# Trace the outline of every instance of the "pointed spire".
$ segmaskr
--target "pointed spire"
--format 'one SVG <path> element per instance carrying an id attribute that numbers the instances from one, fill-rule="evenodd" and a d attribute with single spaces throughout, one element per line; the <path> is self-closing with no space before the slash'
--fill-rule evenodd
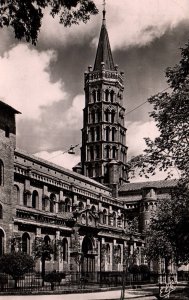
<path id="1" fill-rule="evenodd" d="M 105 0 L 103 0 L 103 23 L 105 26 L 105 21 L 106 21 L 105 17 L 106 13 L 106 4 Z"/>
<path id="2" fill-rule="evenodd" d="M 111 49 L 109 41 L 108 33 L 106 27 L 106 21 L 105 17 L 106 15 L 106 11 L 105 7 L 106 3 L 105 0 L 103 2 L 103 17 L 101 30 L 99 40 L 94 67 L 94 71 L 96 71 L 101 70 L 102 66 L 102 61 L 104 64 L 104 68 L 108 70 L 114 71 L 115 70 L 114 65 Z"/>

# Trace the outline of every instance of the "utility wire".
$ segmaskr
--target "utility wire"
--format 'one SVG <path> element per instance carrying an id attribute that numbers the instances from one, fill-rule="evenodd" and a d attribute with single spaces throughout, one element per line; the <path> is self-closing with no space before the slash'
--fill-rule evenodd
<path id="1" fill-rule="evenodd" d="M 77 144 L 74 146 L 71 145 L 69 149 L 56 155 L 52 157 L 49 158 L 52 159 L 58 156 L 62 155 L 66 153 L 69 153 L 69 151 L 72 151 L 80 145 L 82 144 L 80 143 L 78 144 Z M 126 113 L 125 115 L 127 115 L 132 112 L 136 110 L 141 107 L 149 101 L 147 100 L 143 102 L 142 103 Z M 162 93 L 168 89 L 170 89 L 170 87 L 168 87 L 163 90 L 158 93 Z"/>
<path id="2" fill-rule="evenodd" d="M 147 100 L 144 102 L 143 102 L 139 105 L 134 108 L 126 113 L 125 115 L 127 115 L 132 112 L 136 110 L 142 106 L 149 101 Z M 162 93 L 168 89 L 170 89 L 170 87 L 168 87 L 166 88 L 158 93 L 158 94 L 161 93 Z"/>

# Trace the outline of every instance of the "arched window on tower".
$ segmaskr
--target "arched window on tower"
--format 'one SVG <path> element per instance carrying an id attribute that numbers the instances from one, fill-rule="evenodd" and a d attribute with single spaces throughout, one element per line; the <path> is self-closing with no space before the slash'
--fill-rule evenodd
<path id="1" fill-rule="evenodd" d="M 115 111 L 112 111 L 111 114 L 111 123 L 114 123 L 115 121 Z"/>
<path id="2" fill-rule="evenodd" d="M 35 191 L 33 191 L 32 196 L 32 208 L 37 208 L 38 202 L 38 193 L 35 189 Z"/>
<path id="3" fill-rule="evenodd" d="M 106 158 L 108 158 L 109 160 L 110 156 L 110 146 L 108 144 L 106 147 Z"/>
<path id="4" fill-rule="evenodd" d="M 28 233 L 26 231 L 22 236 L 22 252 L 25 253 L 30 254 L 30 237 Z"/>
<path id="5" fill-rule="evenodd" d="M 109 181 L 109 169 L 108 165 L 104 165 L 104 183 L 108 183 Z"/>
<path id="6" fill-rule="evenodd" d="M 0 219 L 3 219 L 3 207 L 0 203 Z"/>
<path id="7" fill-rule="evenodd" d="M 111 90 L 110 95 L 110 101 L 113 102 L 114 102 L 114 94 L 115 94 L 113 90 Z"/>
<path id="8" fill-rule="evenodd" d="M 115 127 L 112 127 L 112 141 L 115 141 L 116 129 Z"/>
<path id="9" fill-rule="evenodd" d="M 93 101 L 95 104 L 96 100 L 96 90 L 93 90 L 92 95 Z"/>
<path id="10" fill-rule="evenodd" d="M 96 159 L 99 159 L 100 157 L 100 149 L 99 145 L 96 145 Z"/>
<path id="11" fill-rule="evenodd" d="M 101 120 L 101 113 L 99 109 L 96 111 L 97 119 L 98 124 Z"/>
<path id="12" fill-rule="evenodd" d="M 113 146 L 112 149 L 112 157 L 113 159 L 117 159 L 117 150 L 116 146 Z"/>
<path id="13" fill-rule="evenodd" d="M 109 120 L 109 110 L 107 110 L 109 109 L 105 110 L 104 115 L 105 113 L 105 121 L 108 122 Z"/>
<path id="14" fill-rule="evenodd" d="M 100 139 L 100 127 L 98 127 L 100 126 L 96 127 L 96 140 L 99 141 Z"/>
<path id="15" fill-rule="evenodd" d="M 95 177 L 98 177 L 99 175 L 99 164 L 95 164 Z"/>
<path id="16" fill-rule="evenodd" d="M 68 242 L 66 238 L 64 238 L 62 242 L 62 246 L 63 250 L 62 248 L 63 252 L 63 260 L 64 262 L 68 262 Z"/>
<path id="17" fill-rule="evenodd" d="M 94 160 L 94 150 L 92 145 L 90 148 L 90 160 Z"/>
<path id="18" fill-rule="evenodd" d="M 105 101 L 109 101 L 109 91 L 108 88 L 105 92 Z"/>
<path id="19" fill-rule="evenodd" d="M 4 165 L 1 159 L 0 162 L 0 185 L 1 187 L 4 183 Z"/>
<path id="20" fill-rule="evenodd" d="M 97 101 L 101 101 L 101 91 L 99 90 L 97 90 Z"/>
<path id="21" fill-rule="evenodd" d="M 90 129 L 91 133 L 91 141 L 93 142 L 95 140 L 95 136 L 94 127 L 93 127 Z"/>
<path id="22" fill-rule="evenodd" d="M 105 130 L 106 130 L 106 141 L 109 141 L 110 139 L 110 128 L 107 126 Z"/>
<path id="23" fill-rule="evenodd" d="M 95 113 L 94 109 L 91 113 L 91 119 L 92 123 L 95 123 Z"/>

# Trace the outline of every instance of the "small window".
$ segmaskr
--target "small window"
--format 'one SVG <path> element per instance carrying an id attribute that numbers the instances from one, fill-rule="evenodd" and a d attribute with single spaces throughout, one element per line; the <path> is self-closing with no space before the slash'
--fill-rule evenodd
<path id="1" fill-rule="evenodd" d="M 38 193 L 35 189 L 35 191 L 33 191 L 32 196 L 32 208 L 36 208 L 38 203 Z"/>
<path id="2" fill-rule="evenodd" d="M 22 252 L 25 253 L 30 254 L 30 237 L 28 233 L 26 231 L 22 236 Z"/>
<path id="3" fill-rule="evenodd" d="M 109 101 L 109 90 L 106 90 L 105 93 L 105 101 Z"/>
<path id="4" fill-rule="evenodd" d="M 68 262 L 68 242 L 66 238 L 64 238 L 62 243 L 63 253 L 63 261 Z"/>

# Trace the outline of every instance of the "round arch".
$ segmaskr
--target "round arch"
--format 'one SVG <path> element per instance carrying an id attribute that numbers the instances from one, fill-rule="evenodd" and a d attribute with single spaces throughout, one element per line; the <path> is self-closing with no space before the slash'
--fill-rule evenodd
<path id="1" fill-rule="evenodd" d="M 30 254 L 30 236 L 28 232 L 24 232 L 22 236 L 22 252 L 29 254 Z"/>

